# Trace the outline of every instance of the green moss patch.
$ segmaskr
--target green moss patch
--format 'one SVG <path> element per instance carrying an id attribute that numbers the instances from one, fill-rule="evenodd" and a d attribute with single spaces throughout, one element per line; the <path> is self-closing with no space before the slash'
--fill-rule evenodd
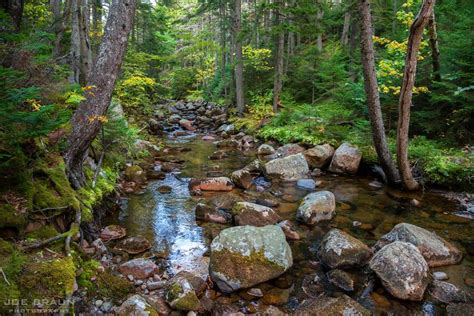
<path id="1" fill-rule="evenodd" d="M 68 257 L 60 259 L 55 259 L 47 261 L 30 263 L 25 266 L 22 272 L 18 282 L 22 295 L 30 300 L 41 299 L 60 300 L 73 293 L 74 290 L 75 276 L 76 269 L 72 257 Z"/>
<path id="2" fill-rule="evenodd" d="M 57 230 L 55 229 L 53 225 L 45 225 L 40 228 L 29 233 L 26 236 L 27 239 L 39 239 L 37 240 L 47 239 L 51 237 L 53 237 L 59 234 Z"/>
<path id="3" fill-rule="evenodd" d="M 0 228 L 8 227 L 23 228 L 26 222 L 26 218 L 24 214 L 19 214 L 16 210 L 12 205 L 8 204 L 0 204 Z"/>

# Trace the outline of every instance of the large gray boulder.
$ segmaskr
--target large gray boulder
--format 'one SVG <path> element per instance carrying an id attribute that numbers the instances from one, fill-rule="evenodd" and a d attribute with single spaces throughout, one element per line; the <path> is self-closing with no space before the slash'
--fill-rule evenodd
<path id="1" fill-rule="evenodd" d="M 425 291 L 430 281 L 428 265 L 419 250 L 413 244 L 399 241 L 396 241 L 385 246 L 374 255 L 369 264 L 371 268 L 381 280 L 385 288 L 395 297 L 406 300 L 418 301 L 422 300 Z"/>
<path id="2" fill-rule="evenodd" d="M 324 220 L 328 220 L 332 219 L 335 214 L 335 197 L 333 193 L 328 191 L 320 191 L 318 192 L 310 193 L 303 199 L 297 211 L 297 219 L 302 222 L 308 224 L 313 225 L 319 222 Z"/>
<path id="3" fill-rule="evenodd" d="M 349 174 L 353 174 L 357 173 L 362 156 L 360 150 L 356 147 L 348 143 L 342 143 L 337 149 L 334 153 L 331 163 L 328 169 L 330 172 L 342 174 L 348 173 Z"/>
<path id="4" fill-rule="evenodd" d="M 372 255 L 371 249 L 362 242 L 354 237 L 338 229 L 333 228 L 324 237 L 321 243 L 319 254 L 321 261 L 328 266 L 334 269 L 337 268 L 348 268 L 358 266 L 362 266 L 367 263 Z"/>
<path id="5" fill-rule="evenodd" d="M 436 234 L 418 226 L 406 223 L 399 223 L 389 233 L 381 237 L 379 241 L 375 244 L 374 249 L 377 250 L 390 243 L 397 241 L 401 241 L 410 243 L 414 245 L 418 248 L 430 267 L 434 267 L 455 264 L 461 261 L 462 257 L 461 251 L 453 245 Z"/>
<path id="6" fill-rule="evenodd" d="M 321 168 L 325 167 L 330 163 L 335 151 L 331 145 L 327 144 L 318 145 L 303 152 L 308 163 L 311 168 Z"/>
<path id="7" fill-rule="evenodd" d="M 239 202 L 234 205 L 232 211 L 236 224 L 242 226 L 246 225 L 257 226 L 263 226 L 275 224 L 281 220 L 280 216 L 275 212 L 272 208 L 257 204 L 248 202 Z"/>
<path id="8" fill-rule="evenodd" d="M 265 173 L 268 177 L 272 178 L 276 178 L 283 181 L 296 181 L 299 179 L 306 178 L 310 171 L 304 155 L 301 153 L 292 155 L 282 158 L 275 159 L 270 161 L 265 164 Z"/>
<path id="9" fill-rule="evenodd" d="M 290 268 L 293 263 L 292 253 L 284 234 L 280 227 L 275 225 L 269 225 L 264 227 L 244 226 L 240 226 L 224 229 L 220 233 L 211 243 L 211 251 L 209 271 L 212 279 L 223 292 L 231 292 L 243 288 L 247 288 L 265 281 L 278 277 Z"/>

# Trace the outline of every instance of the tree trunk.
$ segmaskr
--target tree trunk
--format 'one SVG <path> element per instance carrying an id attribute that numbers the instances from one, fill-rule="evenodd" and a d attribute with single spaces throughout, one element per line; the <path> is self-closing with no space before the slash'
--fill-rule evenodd
<path id="1" fill-rule="evenodd" d="M 81 40 L 80 31 L 81 33 L 80 24 L 80 11 L 79 7 L 80 7 L 81 0 L 72 0 L 71 11 L 71 15 L 72 19 L 71 20 L 72 24 L 71 31 L 71 64 L 73 71 L 73 81 L 76 83 L 80 83 L 80 69 L 81 47 Z"/>
<path id="2" fill-rule="evenodd" d="M 316 25 L 318 30 L 317 41 L 317 48 L 319 52 L 322 52 L 323 48 L 323 42 L 322 21 L 324 12 L 319 3 L 318 6 L 316 18 Z"/>
<path id="3" fill-rule="evenodd" d="M 399 180 L 398 172 L 392 159 L 389 149 L 386 137 L 382 114 L 375 67 L 375 57 L 372 36 L 373 38 L 370 5 L 369 0 L 360 0 L 359 7 L 361 19 L 361 55 L 363 68 L 365 89 L 372 131 L 373 142 L 381 165 L 387 177 L 388 182 L 393 184 Z"/>
<path id="4" fill-rule="evenodd" d="M 55 38 L 53 52 L 53 56 L 57 57 L 61 56 L 63 51 L 62 48 L 62 41 L 64 37 L 64 33 L 66 30 L 68 22 L 70 17 L 71 9 L 71 0 L 65 0 L 62 11 L 61 13 L 61 0 L 51 0 L 51 7 L 53 14 L 53 29 L 55 34 Z"/>
<path id="5" fill-rule="evenodd" d="M 343 46 L 347 46 L 348 42 L 349 30 L 351 19 L 351 13 L 349 8 L 348 10 L 344 16 L 344 21 L 342 33 L 341 38 L 341 43 Z"/>
<path id="6" fill-rule="evenodd" d="M 441 81 L 440 66 L 440 62 L 439 57 L 440 53 L 438 43 L 437 29 L 434 8 L 431 16 L 428 23 L 429 39 L 430 46 L 431 50 L 432 63 L 433 71 L 433 77 L 435 81 Z"/>
<path id="7" fill-rule="evenodd" d="M 418 182 L 413 178 L 408 157 L 408 144 L 410 116 L 410 108 L 412 104 L 412 94 L 415 81 L 417 62 L 417 56 L 422 38 L 423 32 L 430 18 L 435 2 L 435 0 L 423 0 L 420 10 L 410 28 L 410 32 L 408 40 L 404 74 L 400 92 L 399 103 L 399 112 L 397 136 L 397 158 L 401 179 L 404 187 L 408 190 L 417 190 L 419 186 Z"/>
<path id="8" fill-rule="evenodd" d="M 237 115 L 242 116 L 245 109 L 244 97 L 243 84 L 243 66 L 242 49 L 241 26 L 241 0 L 235 0 L 235 9 L 234 32 L 235 54 L 235 83 L 236 103 Z"/>
<path id="9" fill-rule="evenodd" d="M 90 31 L 89 12 L 89 8 L 87 4 L 87 0 L 83 0 L 81 4 L 79 15 L 80 39 L 80 73 L 79 80 L 81 84 L 87 83 L 90 70 L 92 66 L 92 53 L 90 41 L 89 36 Z"/>
<path id="10" fill-rule="evenodd" d="M 285 38 L 283 29 L 279 29 L 281 28 L 280 22 L 281 20 L 280 16 L 281 12 L 280 12 L 283 5 L 282 0 L 278 0 L 275 12 L 275 27 L 279 28 L 278 33 L 276 44 L 275 68 L 275 72 L 273 92 L 273 109 L 274 113 L 277 113 L 280 106 L 280 101 L 282 86 L 282 82 L 284 62 L 284 40 Z"/>
<path id="11" fill-rule="evenodd" d="M 83 163 L 87 155 L 88 149 L 99 131 L 100 130 L 102 117 L 106 114 L 112 95 L 116 80 L 120 70 L 127 44 L 128 35 L 133 24 L 133 20 L 136 4 L 136 0 L 117 0 L 112 3 L 105 28 L 104 36 L 100 45 L 97 57 L 92 69 L 89 79 L 88 84 L 92 89 L 88 94 L 86 100 L 80 103 L 71 120 L 72 130 L 68 140 L 69 145 L 65 156 L 66 166 L 69 178 L 73 187 L 77 188 L 82 187 L 85 183 L 85 177 L 83 171 Z"/>

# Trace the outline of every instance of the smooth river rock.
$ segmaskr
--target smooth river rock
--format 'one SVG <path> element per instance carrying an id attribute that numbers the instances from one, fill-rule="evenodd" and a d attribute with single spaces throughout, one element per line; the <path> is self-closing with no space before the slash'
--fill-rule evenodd
<path id="1" fill-rule="evenodd" d="M 283 181 L 296 181 L 303 178 L 306 178 L 310 171 L 304 155 L 301 153 L 293 155 L 290 155 L 284 158 L 280 158 L 276 159 L 270 161 L 265 164 L 265 174 L 270 178 L 276 178 Z"/>
<path id="2" fill-rule="evenodd" d="M 270 145 L 266 144 L 261 144 L 263 145 L 260 145 L 257 151 L 258 155 L 263 156 L 269 155 L 273 155 L 275 153 L 275 149 Z"/>
<path id="3" fill-rule="evenodd" d="M 292 253 L 281 227 L 274 225 L 263 226 L 265 227 L 243 226 L 232 227 L 222 230 L 218 236 L 212 241 L 209 271 L 212 279 L 223 292 L 231 292 L 243 288 L 248 288 L 265 281 L 278 277 L 290 268 L 293 263 Z"/>
<path id="4" fill-rule="evenodd" d="M 370 248 L 362 242 L 354 237 L 338 229 L 334 228 L 329 231 L 323 238 L 319 252 L 319 255 L 322 262 L 333 269 L 338 268 L 347 268 L 365 265 L 373 254 Z"/>
<path id="5" fill-rule="evenodd" d="M 348 173 L 349 174 L 353 174 L 357 173 L 362 156 L 360 150 L 356 147 L 348 143 L 342 143 L 337 149 L 334 153 L 332 160 L 328 169 L 330 172 L 342 174 Z"/>
<path id="6" fill-rule="evenodd" d="M 328 191 L 319 191 L 307 195 L 302 201 L 297 211 L 297 215 L 296 216 L 298 220 L 309 225 L 313 225 L 321 221 L 328 220 L 332 219 L 335 214 L 335 197 L 333 193 Z"/>
<path id="7" fill-rule="evenodd" d="M 430 267 L 434 267 L 455 264 L 461 261 L 462 257 L 461 251 L 452 244 L 440 237 L 436 234 L 418 226 L 406 223 L 399 223 L 389 233 L 381 237 L 379 241 L 375 244 L 374 249 L 378 250 L 384 246 L 395 241 L 401 241 L 410 243 L 414 245 L 418 248 Z"/>
<path id="8" fill-rule="evenodd" d="M 158 272 L 159 272 L 159 267 L 151 260 L 142 258 L 138 258 L 126 262 L 119 266 L 119 270 L 122 274 L 127 276 L 132 275 L 136 279 L 144 279 L 149 277 Z"/>
<path id="9" fill-rule="evenodd" d="M 224 177 L 217 177 L 213 178 L 197 179 L 192 179 L 189 183 L 188 187 L 191 192 L 202 191 L 231 191 L 234 187 L 233 183 L 230 178 Z"/>
<path id="10" fill-rule="evenodd" d="M 248 225 L 255 226 L 263 226 L 275 224 L 281 220 L 280 216 L 275 212 L 272 208 L 257 204 L 248 202 L 239 202 L 234 205 L 232 211 L 236 224 L 240 226 Z"/>
<path id="11" fill-rule="evenodd" d="M 317 316 L 334 316 L 338 315 L 347 316 L 368 316 L 372 313 L 356 301 L 346 295 L 342 295 L 337 297 L 331 297 L 324 295 L 320 296 L 320 297 L 310 300 L 305 301 L 292 315 Z"/>
<path id="12" fill-rule="evenodd" d="M 430 281 L 428 265 L 417 247 L 410 243 L 400 241 L 396 241 L 385 246 L 374 255 L 369 264 L 371 268 L 381 280 L 385 288 L 394 296 L 401 299 L 408 300 L 418 301 L 422 300 L 425 291 Z"/>
<path id="13" fill-rule="evenodd" d="M 323 145 L 319 145 L 309 149 L 303 152 L 307 161 L 309 166 L 313 169 L 314 168 L 321 168 L 325 167 L 330 163 L 335 151 L 333 147 L 327 143 Z"/>

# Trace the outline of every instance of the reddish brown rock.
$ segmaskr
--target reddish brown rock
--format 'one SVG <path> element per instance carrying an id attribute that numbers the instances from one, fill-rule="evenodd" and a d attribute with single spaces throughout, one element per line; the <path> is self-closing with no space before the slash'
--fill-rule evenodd
<path id="1" fill-rule="evenodd" d="M 126 230 L 125 228 L 118 225 L 110 225 L 102 229 L 102 230 L 99 237 L 105 242 L 122 238 L 126 236 Z"/>
<path id="2" fill-rule="evenodd" d="M 152 261 L 148 259 L 141 258 L 137 258 L 126 262 L 119 266 L 119 270 L 122 274 L 127 276 L 132 275 L 136 279 L 144 279 L 150 277 L 159 272 L 158 266 Z"/>

